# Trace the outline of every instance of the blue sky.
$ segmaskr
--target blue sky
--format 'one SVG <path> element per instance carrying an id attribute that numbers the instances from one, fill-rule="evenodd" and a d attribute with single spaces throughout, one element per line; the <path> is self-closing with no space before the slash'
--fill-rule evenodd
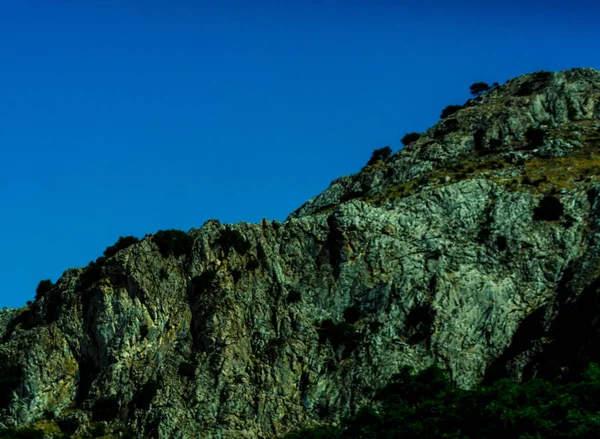
<path id="1" fill-rule="evenodd" d="M 0 306 L 17 307 L 32 299 L 39 280 L 49 278 L 55 282 L 68 267 L 85 266 L 123 235 L 143 236 L 161 229 L 198 227 L 212 217 L 224 222 L 256 222 L 264 218 L 282 220 L 303 202 L 325 189 L 334 178 L 359 171 L 374 149 L 388 145 L 397 150 L 404 133 L 424 130 L 436 122 L 444 106 L 465 102 L 471 82 L 503 82 L 512 77 L 538 70 L 560 70 L 575 67 L 599 67 L 600 5 L 591 1 L 505 1 L 491 5 L 481 1 L 394 2 L 372 1 L 90 1 L 0 1 L 0 234 Z"/>

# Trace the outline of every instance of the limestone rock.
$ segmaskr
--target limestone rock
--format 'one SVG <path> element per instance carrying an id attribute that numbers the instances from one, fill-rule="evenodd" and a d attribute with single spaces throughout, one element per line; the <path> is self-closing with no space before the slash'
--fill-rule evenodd
<path id="1" fill-rule="evenodd" d="M 505 375 L 519 379 L 560 373 L 598 355 L 598 289 L 600 285 L 600 73 L 588 68 L 554 73 L 541 72 L 516 78 L 466 103 L 461 110 L 434 126 L 404 150 L 353 175 L 335 179 L 331 187 L 299 208 L 284 222 L 226 225 L 213 220 L 183 235 L 153 234 L 88 268 L 67 270 L 53 289 L 26 309 L 0 311 L 0 421 L 5 425 L 23 425 L 54 417 L 57 426 L 93 435 L 130 431 L 140 437 L 177 438 L 270 438 L 311 423 L 337 420 L 356 411 L 405 364 L 421 370 L 435 362 L 447 370 L 456 385 L 464 388 Z M 525 135 L 531 126 L 545 131 L 544 143 L 534 147 Z"/>

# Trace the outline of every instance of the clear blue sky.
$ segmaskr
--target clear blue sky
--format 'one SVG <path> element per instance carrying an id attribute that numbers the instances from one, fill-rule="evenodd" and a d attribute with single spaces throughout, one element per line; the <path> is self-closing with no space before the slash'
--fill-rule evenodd
<path id="1" fill-rule="evenodd" d="M 143 236 L 161 229 L 198 227 L 212 217 L 224 222 L 256 222 L 264 218 L 282 220 L 294 209 L 327 187 L 334 178 L 359 171 L 374 149 L 389 145 L 396 151 L 405 132 L 424 130 L 437 121 L 442 107 L 467 100 L 469 85 L 475 81 L 500 82 L 531 71 L 589 67 L 600 68 L 600 4 L 592 1 L 502 1 L 418 1 L 184 1 L 0 0 L 0 234 L 0 306 L 16 307 L 33 298 L 39 280 L 49 278 L 54 282 L 69 267 L 84 266 L 123 235 Z"/>

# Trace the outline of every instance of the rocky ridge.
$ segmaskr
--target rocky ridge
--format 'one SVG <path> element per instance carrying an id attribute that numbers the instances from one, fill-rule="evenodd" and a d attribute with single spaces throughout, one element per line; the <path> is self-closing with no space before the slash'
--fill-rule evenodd
<path id="1" fill-rule="evenodd" d="M 283 223 L 265 220 L 258 224 L 225 225 L 213 220 L 185 234 L 154 234 L 85 269 L 68 269 L 53 288 L 25 309 L 0 311 L 0 422 L 6 426 L 35 424 L 51 434 L 61 428 L 80 437 L 112 437 L 128 431 L 139 437 L 202 438 L 277 437 L 292 429 L 322 421 L 334 422 L 358 409 L 405 364 L 419 370 L 436 363 L 447 371 L 455 385 L 464 388 L 505 375 L 518 379 L 568 374 L 586 360 L 598 358 L 598 292 L 600 277 L 600 72 L 588 68 L 553 73 L 540 72 L 515 78 L 466 103 L 461 110 L 436 124 L 403 150 L 352 175 L 336 179 L 328 189 L 299 208 Z"/>

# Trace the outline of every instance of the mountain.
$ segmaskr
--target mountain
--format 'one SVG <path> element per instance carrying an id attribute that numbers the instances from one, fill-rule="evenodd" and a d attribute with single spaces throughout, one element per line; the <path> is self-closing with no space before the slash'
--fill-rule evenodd
<path id="1" fill-rule="evenodd" d="M 507 376 L 522 381 L 534 377 L 567 377 L 599 357 L 600 207 L 600 72 L 590 69 L 527 74 L 494 87 L 465 103 L 394 155 L 374 160 L 357 174 L 336 179 L 328 189 L 293 212 L 285 222 L 267 221 L 229 225 L 212 220 L 186 233 L 170 230 L 118 242 L 86 268 L 68 269 L 56 283 L 41 285 L 35 302 L 27 307 L 0 311 L 0 423 L 6 427 L 30 425 L 56 432 L 61 429 L 80 437 L 115 437 L 126 432 L 137 437 L 178 438 L 270 438 L 307 425 L 338 421 L 355 412 L 406 365 L 420 371 L 435 363 L 448 373 L 455 387 L 466 389 Z"/>

